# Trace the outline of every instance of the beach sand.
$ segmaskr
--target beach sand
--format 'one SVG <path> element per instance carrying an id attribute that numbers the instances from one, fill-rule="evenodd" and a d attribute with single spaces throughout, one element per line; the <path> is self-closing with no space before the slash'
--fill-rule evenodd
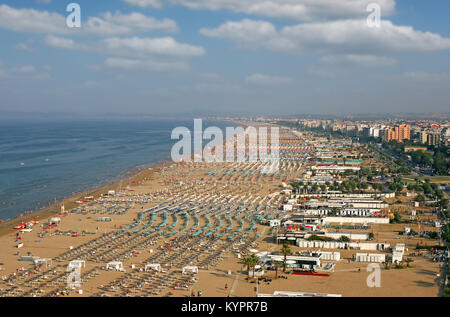
<path id="1" fill-rule="evenodd" d="M 245 201 L 245 206 L 262 201 L 267 202 L 272 195 L 279 195 L 282 179 L 263 178 L 258 181 L 244 175 L 249 168 L 233 169 L 238 175 L 230 181 L 221 173 L 212 177 L 209 172 L 229 169 L 231 163 L 206 164 L 202 163 L 166 163 L 142 171 L 122 183 L 123 187 L 129 184 L 131 191 L 124 190 L 125 196 L 116 198 L 133 201 L 125 214 L 109 214 L 101 201 L 84 204 L 85 212 L 70 213 L 61 217 L 61 225 L 56 229 L 46 230 L 41 227 L 46 220 L 58 212 L 41 211 L 32 215 L 29 219 L 39 218 L 40 223 L 34 227 L 32 232 L 21 234 L 22 240 L 16 241 L 16 230 L 12 229 L 17 221 L 2 224 L 0 230 L 0 261 L 1 265 L 0 296 L 50 296 L 51 292 L 60 292 L 67 284 L 67 264 L 78 256 L 55 260 L 78 246 L 86 245 L 86 266 L 81 273 L 92 271 L 90 278 L 82 283 L 83 294 L 79 294 L 77 289 L 67 289 L 69 296 L 189 296 L 193 292 L 201 291 L 203 296 L 218 297 L 249 297 L 256 295 L 255 284 L 247 280 L 246 268 L 231 247 L 241 243 L 246 253 L 251 247 L 260 251 L 279 251 L 281 246 L 277 245 L 267 226 L 256 224 L 256 230 L 244 237 L 240 234 L 230 242 L 216 237 L 191 237 L 193 232 L 207 225 L 207 218 L 199 216 L 199 225 L 195 227 L 192 216 L 186 228 L 182 228 L 183 218 L 179 217 L 175 226 L 172 216 L 167 217 L 167 226 L 174 225 L 170 230 L 191 231 L 190 235 L 158 236 L 156 232 L 145 236 L 142 232 L 132 233 L 130 229 L 118 235 L 118 230 L 137 221 L 139 213 L 162 202 L 185 197 L 190 193 L 192 202 L 209 201 L 205 208 L 215 210 L 214 203 L 220 201 L 226 206 L 232 197 Z M 279 271 L 279 275 L 288 277 L 275 279 L 275 272 L 267 271 L 265 275 L 272 278 L 271 283 L 259 282 L 259 293 L 271 294 L 275 291 L 287 291 L 338 294 L 345 296 L 438 296 L 440 279 L 440 265 L 431 261 L 429 255 L 414 257 L 410 267 L 385 270 L 381 264 L 381 287 L 368 288 L 366 280 L 370 273 L 366 271 L 367 263 L 356 263 L 349 260 L 356 250 L 326 250 L 341 252 L 341 260 L 335 264 L 335 272 L 326 277 L 290 275 Z M 417 253 L 414 249 L 417 244 L 425 245 L 434 243 L 425 239 L 398 239 L 397 231 L 404 230 L 404 225 L 378 225 L 369 230 L 374 230 L 376 241 L 391 243 L 406 243 L 407 254 Z M 111 189 L 120 192 L 119 184 L 117 183 L 68 199 L 63 203 L 68 211 L 79 205 L 75 202 L 83 197 L 92 195 L 97 199 Z M 33 263 L 20 262 L 19 257 L 27 255 L 53 259 L 53 264 L 48 268 L 44 266 L 38 271 L 33 271 Z M 102 269 L 107 262 L 120 257 L 123 252 L 128 256 L 122 260 L 126 272 L 108 271 Z M 165 273 L 148 273 L 137 270 L 147 264 L 149 259 L 159 259 Z M 181 267 L 192 264 L 201 266 L 198 275 L 182 275 Z M 90 246 L 95 239 L 101 238 L 105 233 L 112 236 L 94 247 Z M 230 220 L 234 231 L 244 213 Z M 302 169 L 288 171 L 284 174 L 294 179 Z M 150 229 L 163 222 L 162 214 L 158 214 Z M 250 220 L 242 218 L 244 232 L 251 226 Z M 186 289 L 178 290 L 173 286 L 183 284 L 184 278 L 188 280 Z M 98 222 L 98 218 L 103 216 L 112 218 L 112 222 Z M 138 203 L 139 199 L 152 196 L 145 204 Z M 222 224 L 219 230 L 224 231 L 226 226 L 225 218 L 221 218 Z M 54 234 L 69 231 L 79 233 L 75 238 L 72 234 Z M 30 270 L 31 274 L 21 276 L 21 269 Z M 122 277 L 126 286 L 118 286 Z M 212 263 L 202 268 L 201 263 Z M 209 215 L 208 221 L 217 221 Z M 19 250 L 17 246 L 20 242 L 24 244 Z M 294 252 L 302 249 L 292 246 Z M 277 204 L 273 203 L 271 208 L 277 209 Z M 101 254 L 102 260 L 94 261 Z M 104 213 L 94 212 L 102 209 Z M 228 247 L 219 252 L 228 243 Z M 148 221 L 148 214 L 143 221 Z"/>

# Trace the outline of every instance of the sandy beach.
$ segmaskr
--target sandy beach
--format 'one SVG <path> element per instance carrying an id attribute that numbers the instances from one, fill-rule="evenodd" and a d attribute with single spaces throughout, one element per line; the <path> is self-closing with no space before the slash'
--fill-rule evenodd
<path id="1" fill-rule="evenodd" d="M 265 166 L 263 162 L 231 163 L 166 163 L 144 170 L 124 181 L 104 187 L 72 197 L 64 202 L 66 214 L 60 214 L 61 205 L 34 214 L 30 217 L 2 224 L 0 234 L 0 277 L 0 296 L 190 296 L 199 292 L 208 297 L 226 297 L 256 296 L 255 280 L 249 279 L 244 258 L 257 252 L 280 251 L 282 245 L 276 244 L 275 234 L 267 224 L 259 221 L 258 215 L 266 219 L 280 219 L 286 214 L 281 207 L 286 198 L 282 193 L 283 183 L 300 176 L 305 171 L 308 153 L 296 163 L 287 160 L 282 161 L 279 171 L 270 175 L 259 172 Z M 335 263 L 334 271 L 327 276 L 303 276 L 284 273 L 279 269 L 277 279 L 274 271 L 265 270 L 264 279 L 258 286 L 258 293 L 270 294 L 280 291 L 333 294 L 344 296 L 438 296 L 440 279 L 440 263 L 433 262 L 429 253 L 416 254 L 415 246 L 434 243 L 420 238 L 404 239 L 406 252 L 414 261 L 407 267 L 386 269 L 381 266 L 381 287 L 371 288 L 367 286 L 367 264 L 353 261 L 354 250 L 339 250 L 342 258 Z M 384 224 L 371 227 L 377 241 L 394 245 L 399 242 L 396 231 L 403 230 L 403 225 Z M 312 146 L 286 130 L 281 135 L 281 148 L 287 152 L 294 148 L 301 148 L 306 154 Z M 68 285 L 71 272 L 66 269 L 71 261 L 82 261 L 80 286 Z M 39 222 L 28 232 L 20 233 L 12 228 L 19 222 L 38 218 Z M 45 227 L 50 217 L 59 218 L 60 223 L 53 227 Z M 93 201 L 76 203 L 85 196 L 95 196 Z M 306 249 L 291 245 L 293 255 Z M 33 263 L 31 257 L 43 259 L 39 264 Z M 195 267 L 199 272 L 182 272 Z M 115 195 L 105 195 L 112 189 Z"/>

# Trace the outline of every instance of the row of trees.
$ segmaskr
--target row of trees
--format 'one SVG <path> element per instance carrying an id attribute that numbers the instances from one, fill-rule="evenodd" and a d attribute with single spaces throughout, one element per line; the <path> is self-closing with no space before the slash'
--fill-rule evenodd
<path id="1" fill-rule="evenodd" d="M 416 201 L 421 202 L 425 201 L 425 196 L 429 197 L 438 201 L 436 204 L 436 207 L 446 208 L 450 201 L 446 198 L 444 193 L 439 187 L 436 183 L 431 183 L 429 179 L 425 179 L 423 183 L 419 178 L 415 178 L 415 183 L 411 183 L 407 185 L 408 190 L 413 190 L 424 195 L 420 194 L 416 197 Z"/>
<path id="2" fill-rule="evenodd" d="M 430 167 L 439 175 L 448 175 L 448 171 L 450 167 L 450 156 L 446 147 L 434 147 L 434 146 L 429 148 L 435 153 L 425 152 L 421 150 L 408 153 L 411 157 L 412 162 L 418 165 L 425 167 Z M 405 146 L 410 145 L 423 145 L 409 142 L 406 140 L 402 143 L 401 143 L 394 140 L 384 144 L 385 147 L 394 152 L 400 155 L 403 155 Z"/>
<path id="3" fill-rule="evenodd" d="M 352 193 L 357 191 L 361 192 L 368 189 L 372 187 L 373 190 L 382 192 L 386 190 L 386 186 L 386 185 L 382 183 L 370 182 L 361 182 L 357 180 L 347 180 L 340 183 L 336 182 L 336 181 L 332 183 L 328 182 L 324 184 L 319 185 L 315 183 L 307 182 L 295 182 L 291 184 L 294 189 L 294 192 L 299 193 L 304 193 L 308 190 L 308 193 L 316 193 L 328 191 L 340 191 L 346 193 Z M 394 181 L 394 183 L 387 185 L 387 187 L 390 191 L 397 192 L 401 192 L 404 188 L 403 184 Z"/>

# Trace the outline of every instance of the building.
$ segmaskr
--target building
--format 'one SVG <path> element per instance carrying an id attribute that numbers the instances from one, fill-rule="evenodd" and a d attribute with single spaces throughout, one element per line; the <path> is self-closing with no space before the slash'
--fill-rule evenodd
<path id="1" fill-rule="evenodd" d="M 432 146 L 438 146 L 440 142 L 440 134 L 438 133 L 429 133 L 427 136 L 427 145 Z"/>
<path id="2" fill-rule="evenodd" d="M 399 142 L 403 142 L 403 140 L 409 140 L 410 138 L 410 125 L 405 124 L 401 124 L 396 126 L 388 128 L 385 132 L 384 137 L 387 142 L 394 140 L 398 141 Z"/>
<path id="3" fill-rule="evenodd" d="M 425 131 L 421 131 L 419 135 L 419 139 L 421 143 L 426 144 L 427 142 L 427 137 L 428 133 Z"/>
<path id="4" fill-rule="evenodd" d="M 423 152 L 427 151 L 427 147 L 423 146 L 405 146 L 404 148 L 404 152 L 410 152 L 421 151 L 425 151 Z"/>

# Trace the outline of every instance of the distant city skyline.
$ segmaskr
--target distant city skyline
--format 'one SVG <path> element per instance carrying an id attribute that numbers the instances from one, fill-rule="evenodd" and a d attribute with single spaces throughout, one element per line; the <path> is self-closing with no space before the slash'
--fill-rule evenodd
<path id="1" fill-rule="evenodd" d="M 66 6 L 73 1 L 41 0 L 4 0 L 0 5 L 0 95 L 0 117 L 43 116 L 55 117 L 100 115 L 104 117 L 125 116 L 251 116 L 272 116 L 333 115 L 337 116 L 403 114 L 407 116 L 442 113 L 450 116 L 450 25 L 447 21 L 450 3 L 445 0 L 429 2 L 414 0 L 347 0 L 333 2 L 326 0 L 149 0 L 74 1 L 81 6 L 81 28 L 66 27 Z M 370 28 L 366 22 L 369 13 L 366 9 L 369 3 L 379 3 L 382 19 L 380 28 Z"/>

